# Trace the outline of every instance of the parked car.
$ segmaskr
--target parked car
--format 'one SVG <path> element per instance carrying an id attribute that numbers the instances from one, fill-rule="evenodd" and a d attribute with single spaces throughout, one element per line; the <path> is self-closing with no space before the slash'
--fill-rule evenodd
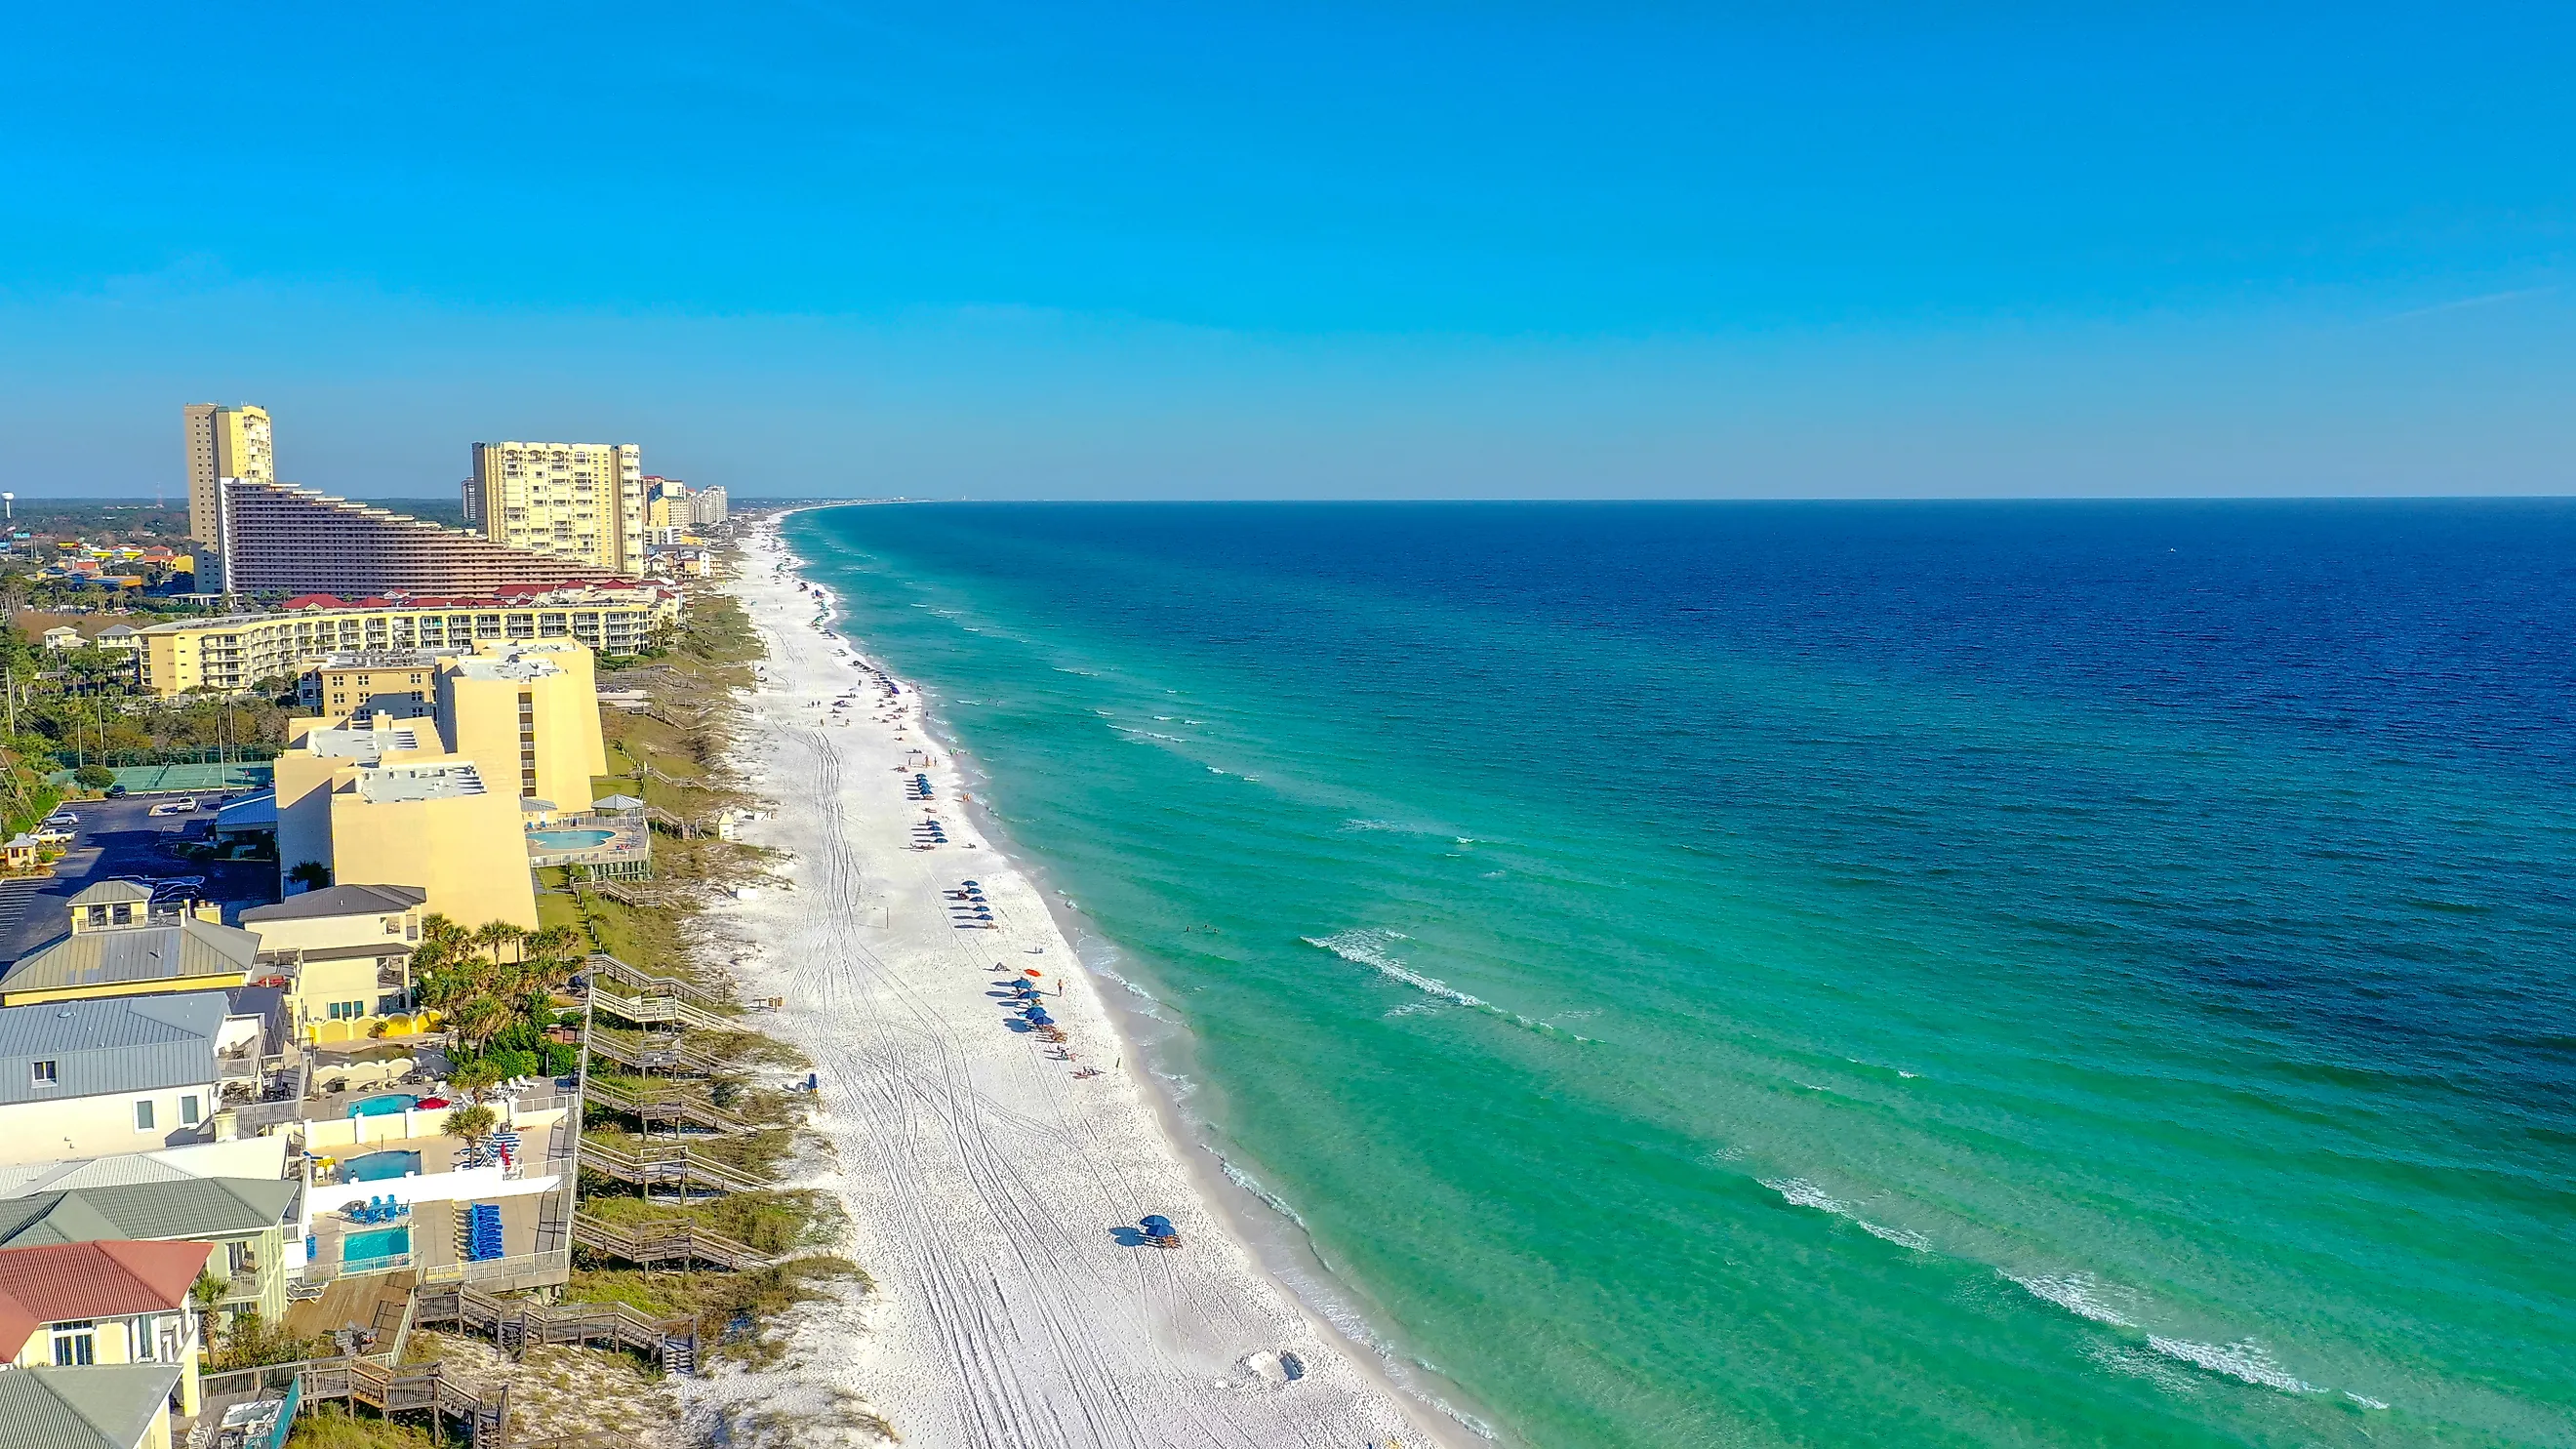
<path id="1" fill-rule="evenodd" d="M 78 826 L 80 819 L 78 815 L 68 811 L 58 811 L 44 820 L 43 825 L 63 829 L 68 829 Z"/>
<path id="2" fill-rule="evenodd" d="M 121 784 L 109 786 L 105 793 L 105 798 L 112 799 L 122 798 L 128 794 L 128 788 Z"/>

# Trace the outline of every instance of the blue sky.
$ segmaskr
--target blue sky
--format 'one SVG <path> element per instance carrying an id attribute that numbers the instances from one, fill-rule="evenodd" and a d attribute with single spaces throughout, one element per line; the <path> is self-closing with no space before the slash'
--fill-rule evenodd
<path id="1" fill-rule="evenodd" d="M 1829 496 L 2569 492 L 2576 477 L 2576 21 L 2564 7 L 1298 4 L 1270 8 L 968 4 L 257 9 L 20 7 L 0 70 L 0 386 L 37 425 L 10 455 L 20 492 L 134 494 L 178 483 L 183 402 L 259 400 L 276 413 L 283 472 L 310 485 L 377 497 L 450 491 L 476 437 L 637 440 L 652 470 L 756 494 L 967 496 Z"/>

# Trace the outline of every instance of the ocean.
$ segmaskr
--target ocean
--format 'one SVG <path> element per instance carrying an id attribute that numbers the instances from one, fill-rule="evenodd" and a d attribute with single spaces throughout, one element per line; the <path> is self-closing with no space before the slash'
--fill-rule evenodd
<path id="1" fill-rule="evenodd" d="M 2299 503 L 1274 505 L 879 505 L 797 514 L 786 536 L 848 605 L 845 633 L 923 690 L 1011 843 L 1072 904 L 1085 956 L 1165 1024 L 1154 1058 L 1194 1131 L 1324 1267 L 1302 1285 L 1418 1389 L 1506 1444 L 1542 1446 L 2576 1445 L 2576 504 L 2472 501 Z"/>

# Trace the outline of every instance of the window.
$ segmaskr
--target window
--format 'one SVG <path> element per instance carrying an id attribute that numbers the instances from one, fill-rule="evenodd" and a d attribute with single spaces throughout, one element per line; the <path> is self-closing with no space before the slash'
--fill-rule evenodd
<path id="1" fill-rule="evenodd" d="M 152 1131 L 155 1126 L 155 1104 L 148 1100 L 136 1101 L 134 1106 L 136 1131 Z"/>
<path id="2" fill-rule="evenodd" d="M 400 916 L 388 916 L 383 919 L 384 933 L 388 936 L 399 936 L 402 932 L 404 919 Z"/>
<path id="3" fill-rule="evenodd" d="M 52 1361 L 55 1366 L 89 1366 L 96 1362 L 94 1320 L 60 1322 L 53 1326 Z"/>
<path id="4" fill-rule="evenodd" d="M 58 1063 L 54 1060 L 39 1060 L 32 1063 L 32 1084 L 38 1087 L 56 1085 L 58 1078 Z"/>
<path id="5" fill-rule="evenodd" d="M 190 1094 L 180 1097 L 180 1115 L 183 1125 L 195 1126 L 201 1121 L 201 1103 L 198 1095 Z"/>
<path id="6" fill-rule="evenodd" d="M 363 1000 L 330 1002 L 327 1007 L 328 1020 L 353 1020 L 362 1018 L 367 1015 L 366 1004 Z"/>

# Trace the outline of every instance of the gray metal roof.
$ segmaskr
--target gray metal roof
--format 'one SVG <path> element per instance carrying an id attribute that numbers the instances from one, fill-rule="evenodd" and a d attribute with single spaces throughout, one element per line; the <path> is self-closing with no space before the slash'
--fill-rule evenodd
<path id="1" fill-rule="evenodd" d="M 302 1191 L 300 1182 L 282 1179 L 188 1178 L 66 1189 L 0 1200 L 0 1247 L 22 1247 L 98 1241 L 204 1240 L 258 1233 L 288 1220 Z"/>
<path id="2" fill-rule="evenodd" d="M 135 1092 L 213 1083 L 215 1076 L 215 1042 L 230 1008 L 224 992 L 206 991 L 163 995 L 64 1001 L 0 1008 L 0 1104 L 58 1100 L 115 1092 Z M 55 1062 L 54 1083 L 41 1087 L 34 1085 L 33 1062 Z"/>
<path id="3" fill-rule="evenodd" d="M 73 907 L 103 904 L 149 902 L 154 896 L 154 889 L 145 883 L 131 879 L 117 878 L 96 882 L 71 897 L 68 904 Z"/>
<path id="4" fill-rule="evenodd" d="M 398 885 L 337 885 L 293 896 L 279 902 L 241 911 L 239 919 L 248 926 L 278 921 L 372 914 L 392 914 L 416 908 L 426 902 L 425 889 Z"/>
<path id="5" fill-rule="evenodd" d="M 136 1449 L 178 1384 L 182 1368 L 175 1364 L 136 1364 L 83 1367 L 41 1367 L 0 1374 L 0 1449 Z"/>
<path id="6" fill-rule="evenodd" d="M 250 975 L 258 954 L 258 936 L 253 932 L 188 917 L 151 925 L 109 927 L 78 931 L 43 945 L 23 956 L 0 977 L 0 993 L 137 982 L 172 981 L 234 973 Z"/>

